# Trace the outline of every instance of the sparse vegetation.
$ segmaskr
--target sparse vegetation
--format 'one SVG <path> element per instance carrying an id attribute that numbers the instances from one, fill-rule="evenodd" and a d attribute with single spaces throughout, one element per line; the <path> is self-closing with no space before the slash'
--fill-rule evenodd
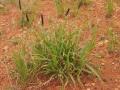
<path id="1" fill-rule="evenodd" d="M 111 17 L 113 14 L 115 8 L 114 5 L 114 1 L 112 0 L 107 0 L 106 5 L 106 10 L 107 14 L 106 17 Z"/>
<path id="2" fill-rule="evenodd" d="M 26 12 L 22 12 L 22 15 L 20 19 L 20 25 L 21 27 L 28 26 L 29 25 L 30 27 L 31 22 L 30 21 L 29 14 Z"/>
<path id="3" fill-rule="evenodd" d="M 109 28 L 108 30 L 109 42 L 108 47 L 108 51 L 111 53 L 115 52 L 119 52 L 120 50 L 119 44 L 120 46 L 119 40 L 117 35 L 113 30 L 113 28 Z"/>
<path id="4" fill-rule="evenodd" d="M 79 0 L 80 5 L 86 5 L 90 4 L 91 0 Z"/>
<path id="5" fill-rule="evenodd" d="M 24 2 L 22 3 L 21 0 L 18 1 L 19 8 L 21 10 L 20 26 L 24 27 L 24 26 L 27 26 L 30 27 L 32 24 L 35 18 L 36 18 L 36 15 L 35 14 L 36 14 L 36 10 L 38 9 L 36 8 L 38 6 L 36 5 L 36 0 L 34 0 L 27 3 L 27 2 L 25 2 L 25 5 Z M 23 6 L 22 4 L 24 4 Z M 36 10 L 35 10 L 36 9 Z"/>
<path id="6" fill-rule="evenodd" d="M 14 44 L 15 45 L 21 44 L 19 43 L 22 41 L 21 38 L 17 37 L 12 37 L 10 40 L 10 42 Z"/>
<path id="7" fill-rule="evenodd" d="M 3 14 L 7 12 L 7 10 L 5 6 L 5 5 L 0 3 L 0 14 Z"/>
<path id="8" fill-rule="evenodd" d="M 15 53 L 13 57 L 16 65 L 16 70 L 19 75 L 18 74 L 20 82 L 21 83 L 23 83 L 21 84 L 25 83 L 26 79 L 27 80 L 29 72 L 28 74 L 28 70 L 29 71 L 27 67 L 27 64 L 24 62 L 26 62 L 24 58 L 25 57 L 25 53 L 24 50 L 20 50 L 16 55 Z"/>
<path id="9" fill-rule="evenodd" d="M 63 0 L 54 0 L 54 1 L 58 15 L 61 16 L 65 15 L 64 14 L 64 7 L 62 1 Z"/>

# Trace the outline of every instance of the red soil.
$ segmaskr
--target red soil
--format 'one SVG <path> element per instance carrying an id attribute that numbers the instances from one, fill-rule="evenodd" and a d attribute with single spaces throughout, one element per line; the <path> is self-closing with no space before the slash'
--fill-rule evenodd
<path id="1" fill-rule="evenodd" d="M 120 35 L 120 7 L 117 7 L 116 11 L 114 13 L 113 17 L 108 19 L 108 18 L 105 17 L 105 10 L 104 3 L 105 5 L 105 0 L 94 0 L 93 4 L 90 6 L 82 6 L 80 10 L 80 15 L 76 18 L 70 16 L 67 18 L 69 18 L 68 22 L 71 23 L 76 23 L 80 28 L 82 24 L 83 26 L 85 22 L 85 21 L 89 20 L 90 21 L 94 24 L 97 24 L 99 28 L 98 29 L 98 33 L 97 42 L 98 44 L 93 52 L 90 56 L 89 59 L 97 65 L 99 65 L 101 69 L 101 77 L 103 78 L 104 82 L 105 83 L 101 83 L 98 79 L 90 77 L 85 77 L 83 80 L 85 88 L 85 90 L 120 90 L 120 54 L 118 53 L 109 54 L 107 50 L 107 43 L 101 44 L 100 43 L 100 38 L 103 37 L 108 38 L 106 37 L 107 33 L 107 28 L 112 26 L 116 32 Z M 16 50 L 16 46 L 10 43 L 9 41 L 13 36 L 17 36 L 24 33 L 24 31 L 23 31 L 18 27 L 17 22 L 20 15 L 19 9 L 14 6 L 15 5 L 10 5 L 8 6 L 9 10 L 10 11 L 4 14 L 0 14 L 0 31 L 2 31 L 2 35 L 0 37 L 0 90 L 4 90 L 8 87 L 13 86 L 14 82 L 14 81 L 10 78 L 8 70 L 10 69 L 8 68 L 13 66 L 13 62 L 11 60 L 11 55 L 14 50 L 15 48 Z M 45 24 L 46 26 L 50 24 L 50 19 L 53 21 L 61 20 L 63 19 L 58 19 L 53 2 L 52 0 L 44 0 L 43 2 L 42 0 L 42 5 L 40 8 L 40 13 L 42 13 L 44 15 L 45 19 Z M 51 83 L 42 89 L 41 89 L 37 86 L 31 87 L 33 86 L 29 86 L 26 90 L 59 90 L 59 84 L 57 84 L 53 82 L 54 83 Z M 77 88 L 69 87 L 68 90 L 82 90 L 84 89 Z M 90 31 L 86 31 L 84 38 L 88 37 L 90 35 L 89 32 Z M 40 20 L 39 15 L 38 16 L 38 20 Z M 39 23 L 39 21 L 35 21 L 38 23 Z"/>

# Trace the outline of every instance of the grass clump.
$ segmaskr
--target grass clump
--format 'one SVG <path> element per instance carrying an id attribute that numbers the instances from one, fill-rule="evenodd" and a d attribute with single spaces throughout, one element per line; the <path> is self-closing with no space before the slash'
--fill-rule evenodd
<path id="1" fill-rule="evenodd" d="M 25 53 L 24 50 L 20 50 L 19 52 L 14 54 L 13 58 L 15 62 L 16 66 L 16 70 L 18 74 L 20 83 L 23 84 L 24 84 L 28 77 L 28 70 L 26 62 L 24 58 L 25 57 Z"/>
<path id="2" fill-rule="evenodd" d="M 118 52 L 120 52 L 120 48 L 119 45 L 120 47 L 119 39 L 117 35 L 116 33 L 115 35 L 115 31 L 114 33 L 113 28 L 109 28 L 108 31 L 108 40 L 109 38 L 108 49 L 109 53 Z"/>
<path id="3" fill-rule="evenodd" d="M 112 16 L 114 11 L 114 4 L 113 0 L 107 0 L 106 5 L 106 10 L 107 14 L 106 17 L 108 17 L 108 18 Z"/>
<path id="4" fill-rule="evenodd" d="M 36 14 L 38 9 L 37 10 L 38 6 L 37 4 L 38 2 L 39 1 L 40 2 L 40 0 L 38 0 L 38 1 L 34 0 L 30 0 L 29 2 L 26 1 L 22 2 L 22 0 L 18 0 L 18 4 L 19 8 L 21 11 L 20 25 L 22 27 L 26 26 L 30 27 L 35 19 L 36 18 Z"/>
<path id="5" fill-rule="evenodd" d="M 24 89 L 29 82 L 31 82 L 32 79 L 33 81 L 33 77 L 35 74 L 36 67 L 35 69 L 34 64 L 29 56 L 29 55 L 23 47 L 22 49 L 20 49 L 17 53 L 16 51 L 13 55 L 13 59 L 16 67 L 15 70 L 14 76 L 17 77 L 17 83 L 18 87 L 21 87 L 19 88 Z"/>
<path id="6" fill-rule="evenodd" d="M 0 3 L 0 14 L 4 14 L 8 11 L 6 7 L 3 3 Z"/>
<path id="7" fill-rule="evenodd" d="M 90 0 L 80 0 L 80 3 L 84 5 L 86 5 L 90 3 L 92 1 Z"/>
<path id="8" fill-rule="evenodd" d="M 62 25 L 58 26 L 60 27 L 55 28 L 55 30 L 51 31 L 38 31 L 36 34 L 36 40 L 32 48 L 32 52 L 31 57 L 32 55 L 32 61 L 31 65 L 35 68 L 31 70 L 34 71 L 34 75 L 38 73 L 51 77 L 60 81 L 62 85 L 66 86 L 67 84 L 71 82 L 75 85 L 78 83 L 81 83 L 81 76 L 85 73 L 86 73 L 97 76 L 100 80 L 100 77 L 96 70 L 96 69 L 93 64 L 90 63 L 87 59 L 87 57 L 94 48 L 95 46 L 96 30 L 94 29 L 93 28 L 92 39 L 87 42 L 83 47 L 81 47 L 80 42 L 80 35 L 79 31 L 67 31 L 65 27 Z M 28 76 L 28 68 L 27 68 L 25 60 L 21 56 L 21 54 L 18 55 L 20 56 L 16 56 L 15 61 L 17 69 L 22 81 L 26 80 L 26 79 Z M 29 75 L 31 74 L 30 72 Z"/>
<path id="9" fill-rule="evenodd" d="M 9 4 L 10 3 L 13 4 L 17 4 L 17 0 L 7 0 Z"/>
<path id="10" fill-rule="evenodd" d="M 81 5 L 89 5 L 91 2 L 91 0 L 77 0 L 79 1 L 79 5 L 78 7 L 79 9 Z"/>
<path id="11" fill-rule="evenodd" d="M 22 41 L 20 37 L 12 37 L 10 40 L 10 42 L 14 45 L 19 45 L 21 42 Z"/>
<path id="12" fill-rule="evenodd" d="M 21 0 L 18 0 L 18 4 L 19 8 L 21 11 L 20 26 L 22 27 L 30 25 L 30 21 L 29 14 L 28 10 L 27 10 L 23 8 Z"/>
<path id="13" fill-rule="evenodd" d="M 30 26 L 32 23 L 32 21 L 31 21 L 28 13 L 26 12 L 22 12 L 22 15 L 20 19 L 20 26 L 22 27 L 26 26 Z"/>
<path id="14" fill-rule="evenodd" d="M 54 78 L 56 78 L 61 81 L 61 83 L 67 84 L 67 83 L 71 81 L 75 84 L 77 81 L 77 79 L 79 83 L 80 79 L 80 76 L 85 72 L 90 74 L 94 74 L 94 75 L 99 77 L 99 76 L 95 70 L 89 62 L 88 60 L 87 62 L 87 56 L 92 50 L 95 46 L 95 34 L 94 34 L 92 39 L 86 43 L 87 44 L 83 47 L 82 48 L 80 47 L 79 36 L 78 32 L 74 31 L 70 32 L 65 30 L 65 27 L 61 26 L 58 29 L 50 33 L 43 33 L 39 35 L 42 36 L 42 40 L 38 38 L 38 39 L 35 45 L 34 46 L 34 51 L 33 56 L 35 59 L 37 66 L 39 66 L 39 68 L 41 68 L 40 72 L 46 75 L 54 76 Z"/>
<path id="15" fill-rule="evenodd" d="M 62 0 L 54 0 L 54 1 L 58 15 L 59 16 L 63 16 L 64 14 L 64 6 Z"/>

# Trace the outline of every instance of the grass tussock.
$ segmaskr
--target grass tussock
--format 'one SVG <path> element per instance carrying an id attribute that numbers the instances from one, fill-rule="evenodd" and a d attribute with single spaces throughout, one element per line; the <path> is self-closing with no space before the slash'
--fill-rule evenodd
<path id="1" fill-rule="evenodd" d="M 31 78 L 28 76 L 33 76 L 37 74 L 38 73 L 40 73 L 51 78 L 59 80 L 61 84 L 65 86 L 69 83 L 73 83 L 75 85 L 82 82 L 81 80 L 81 76 L 85 73 L 96 76 L 100 79 L 100 77 L 94 65 L 89 62 L 89 60 L 87 60 L 87 57 L 90 53 L 95 47 L 96 31 L 96 30 L 94 27 L 92 31 L 92 36 L 91 40 L 87 41 L 85 45 L 81 47 L 80 40 L 80 34 L 78 30 L 68 31 L 63 25 L 59 25 L 61 26 L 55 28 L 55 30 L 42 31 L 38 31 L 36 34 L 36 40 L 33 44 L 33 45 L 30 58 L 29 58 L 31 61 L 30 65 L 29 64 L 25 59 L 24 53 L 20 52 L 19 52 L 13 56 L 16 58 L 14 58 L 18 75 L 19 75 L 20 80 L 25 81 L 27 81 Z M 29 66 L 32 66 L 31 69 Z"/>

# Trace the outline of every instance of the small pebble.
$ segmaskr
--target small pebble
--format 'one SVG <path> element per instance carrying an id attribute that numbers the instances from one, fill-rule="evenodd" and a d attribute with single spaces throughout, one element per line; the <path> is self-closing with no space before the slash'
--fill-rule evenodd
<path id="1" fill-rule="evenodd" d="M 95 83 L 91 83 L 92 86 L 95 86 Z"/>
<path id="2" fill-rule="evenodd" d="M 7 52 L 8 48 L 8 46 L 5 46 L 3 49 L 4 52 Z"/>
<path id="3" fill-rule="evenodd" d="M 115 90 L 119 90 L 119 88 L 115 88 Z"/>
<path id="4" fill-rule="evenodd" d="M 102 66 L 106 65 L 104 64 L 106 63 L 101 63 Z"/>
<path id="5" fill-rule="evenodd" d="M 116 79 L 115 78 L 115 82 L 118 82 L 120 80 Z"/>
<path id="6" fill-rule="evenodd" d="M 88 90 L 92 90 L 89 88 L 85 89 Z"/>
<path id="7" fill-rule="evenodd" d="M 114 67 L 113 69 L 116 70 L 118 68 Z"/>
<path id="8" fill-rule="evenodd" d="M 112 65 L 116 64 L 114 63 L 113 61 Z"/>

